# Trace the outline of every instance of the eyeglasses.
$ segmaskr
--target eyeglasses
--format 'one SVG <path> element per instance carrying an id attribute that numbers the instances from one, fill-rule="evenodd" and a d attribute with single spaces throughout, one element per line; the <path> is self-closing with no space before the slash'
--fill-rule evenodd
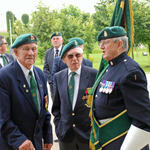
<path id="1" fill-rule="evenodd" d="M 100 47 L 102 45 L 106 45 L 110 43 L 112 41 L 110 40 L 103 40 L 99 42 Z"/>
<path id="2" fill-rule="evenodd" d="M 81 53 L 77 53 L 73 55 L 74 54 L 71 54 L 67 55 L 68 59 L 73 59 L 75 56 L 77 59 L 83 56 L 82 55 Z"/>

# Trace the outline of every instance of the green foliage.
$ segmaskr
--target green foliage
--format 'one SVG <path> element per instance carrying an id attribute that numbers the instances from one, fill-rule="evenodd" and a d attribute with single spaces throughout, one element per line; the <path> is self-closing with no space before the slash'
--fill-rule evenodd
<path id="1" fill-rule="evenodd" d="M 136 32 L 135 37 L 135 43 L 136 45 L 142 43 L 149 43 L 150 41 L 150 35 L 149 37 L 150 33 L 150 1 L 149 3 L 147 2 L 136 0 L 134 0 L 133 3 L 134 18 L 135 34 Z"/>
<path id="2" fill-rule="evenodd" d="M 29 15 L 27 14 L 23 14 L 21 18 L 23 23 L 26 25 L 29 23 Z"/>
<path id="3" fill-rule="evenodd" d="M 109 26 L 112 16 L 113 11 L 115 4 L 113 1 L 114 0 L 100 0 L 100 2 L 95 5 L 95 11 L 96 11 L 92 16 L 94 22 L 94 26 L 97 32 L 98 32 L 104 28 L 104 27 Z"/>

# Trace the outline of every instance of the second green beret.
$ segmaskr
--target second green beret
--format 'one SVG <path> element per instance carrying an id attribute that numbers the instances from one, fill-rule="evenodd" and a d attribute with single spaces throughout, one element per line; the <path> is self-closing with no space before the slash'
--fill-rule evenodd
<path id="1" fill-rule="evenodd" d="M 98 41 L 105 40 L 106 39 L 118 37 L 125 36 L 126 34 L 126 32 L 124 28 L 120 26 L 113 26 L 111 27 L 107 27 L 105 28 L 101 31 L 100 32 L 98 35 Z"/>
<path id="2" fill-rule="evenodd" d="M 74 41 L 71 41 L 64 46 L 61 54 L 61 59 L 62 59 L 65 53 L 72 49 L 76 47 L 80 47 L 79 46 L 76 40 L 72 40 Z"/>
<path id="3" fill-rule="evenodd" d="M 84 44 L 84 40 L 80 38 L 76 37 L 72 38 L 69 40 L 69 42 L 75 40 L 78 42 L 78 45 L 83 45 Z"/>
<path id="4" fill-rule="evenodd" d="M 61 32 L 55 32 L 51 34 L 50 38 L 51 40 L 53 36 L 62 36 Z"/>

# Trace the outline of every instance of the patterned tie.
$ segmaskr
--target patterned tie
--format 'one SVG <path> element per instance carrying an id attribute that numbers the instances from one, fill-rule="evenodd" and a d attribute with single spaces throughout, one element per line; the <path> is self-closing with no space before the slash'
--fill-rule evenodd
<path id="1" fill-rule="evenodd" d="M 30 78 L 30 87 L 32 95 L 33 96 L 36 107 L 36 108 L 39 112 L 39 107 L 37 95 L 37 83 L 33 76 L 32 71 L 29 72 Z"/>
<path id="2" fill-rule="evenodd" d="M 2 55 L 0 56 L 3 60 L 3 65 L 6 66 L 8 64 L 5 57 Z"/>
<path id="3" fill-rule="evenodd" d="M 58 57 L 59 50 L 57 48 L 55 55 L 55 57 Z"/>
<path id="4" fill-rule="evenodd" d="M 69 83 L 69 97 L 72 105 L 73 102 L 74 92 L 74 86 L 75 82 L 74 77 L 76 73 L 75 72 L 71 72 L 71 75 Z"/>

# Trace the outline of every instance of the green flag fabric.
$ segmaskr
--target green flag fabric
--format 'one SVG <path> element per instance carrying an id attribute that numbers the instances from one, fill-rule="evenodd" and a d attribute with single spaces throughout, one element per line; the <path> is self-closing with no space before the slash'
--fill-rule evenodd
<path id="1" fill-rule="evenodd" d="M 134 29 L 133 16 L 133 12 L 132 7 L 131 0 L 117 0 L 116 4 L 112 18 L 110 25 L 111 26 L 120 26 L 124 27 L 127 33 L 129 46 L 128 53 L 129 56 L 132 52 L 132 50 L 134 42 Z"/>

